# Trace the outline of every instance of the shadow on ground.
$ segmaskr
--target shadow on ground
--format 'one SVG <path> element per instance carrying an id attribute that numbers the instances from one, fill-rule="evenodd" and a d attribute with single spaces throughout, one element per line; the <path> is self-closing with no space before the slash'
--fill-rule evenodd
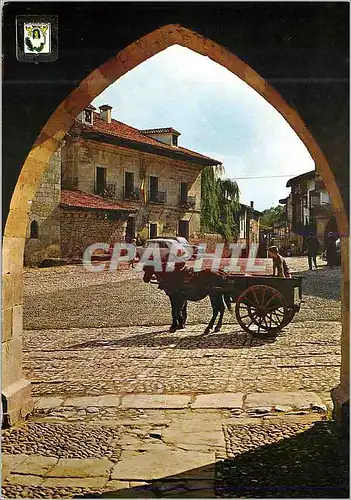
<path id="1" fill-rule="evenodd" d="M 149 332 L 120 339 L 99 339 L 72 345 L 64 349 L 67 350 L 90 349 L 101 348 L 107 348 L 111 349 L 125 347 L 152 347 L 154 348 L 171 346 L 178 349 L 242 349 L 243 346 L 248 347 L 258 347 L 264 344 L 271 344 L 277 341 L 277 334 L 265 334 L 253 336 L 242 331 L 238 331 L 231 333 L 220 333 L 191 335 L 182 337 L 171 335 L 167 329 L 155 332 Z M 279 333 L 282 335 L 283 330 Z"/>
<path id="2" fill-rule="evenodd" d="M 176 476 L 168 476 L 143 486 L 108 492 L 90 497 L 99 498 L 130 498 L 169 497 L 180 498 L 195 497 L 264 498 L 349 498 L 349 442 L 342 438 L 334 422 L 317 422 L 310 428 L 291 437 L 243 453 L 232 459 L 227 459 L 216 464 L 214 488 L 209 487 L 214 470 L 214 464 L 185 472 Z"/>

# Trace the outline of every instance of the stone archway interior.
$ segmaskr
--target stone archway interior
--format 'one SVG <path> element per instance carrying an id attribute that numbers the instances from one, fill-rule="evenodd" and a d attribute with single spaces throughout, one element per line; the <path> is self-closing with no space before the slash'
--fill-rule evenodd
<path id="1" fill-rule="evenodd" d="M 30 202 L 34 197 L 42 176 L 48 167 L 51 155 L 58 149 L 67 132 L 80 112 L 111 84 L 139 64 L 161 51 L 175 44 L 181 45 L 210 58 L 235 74 L 255 90 L 281 114 L 294 130 L 308 149 L 329 192 L 342 241 L 343 285 L 343 350 L 341 394 L 348 395 L 348 290 L 349 282 L 348 259 L 348 222 L 342 199 L 333 174 L 323 153 L 297 112 L 258 74 L 249 66 L 223 47 L 186 28 L 176 25 L 167 25 L 147 35 L 127 47 L 90 74 L 81 83 L 60 105 L 49 119 L 32 148 L 22 168 L 11 202 L 3 240 L 3 364 L 3 394 L 6 398 L 8 419 L 12 424 L 32 410 L 29 382 L 22 377 L 22 338 L 23 256 L 28 220 Z"/>

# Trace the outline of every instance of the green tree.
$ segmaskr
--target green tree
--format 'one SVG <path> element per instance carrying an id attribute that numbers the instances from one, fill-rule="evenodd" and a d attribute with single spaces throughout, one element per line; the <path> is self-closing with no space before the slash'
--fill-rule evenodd
<path id="1" fill-rule="evenodd" d="M 267 209 L 262 212 L 261 220 L 261 224 L 262 226 L 271 227 L 275 224 L 277 224 L 281 223 L 285 221 L 285 207 L 282 205 L 278 205 L 278 206 Z"/>
<path id="2" fill-rule="evenodd" d="M 237 235 L 238 228 L 235 223 L 234 217 L 240 206 L 240 191 L 237 183 L 229 179 L 221 179 L 219 175 L 223 173 L 223 170 L 218 171 L 211 167 L 206 167 L 202 173 L 202 202 L 201 227 L 203 232 L 215 232 L 221 235 L 226 242 L 232 241 Z"/>

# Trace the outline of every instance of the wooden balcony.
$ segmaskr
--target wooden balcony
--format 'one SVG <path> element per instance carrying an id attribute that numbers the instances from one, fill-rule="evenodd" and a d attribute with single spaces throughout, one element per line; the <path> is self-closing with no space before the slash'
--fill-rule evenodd
<path id="1" fill-rule="evenodd" d="M 185 197 L 180 197 L 179 200 L 179 206 L 186 209 L 194 209 L 196 205 L 196 196 L 189 196 Z"/>
<path id="2" fill-rule="evenodd" d="M 322 204 L 313 207 L 313 212 L 315 217 L 331 217 L 335 214 L 333 214 L 332 205 L 329 203 L 324 203 L 326 204 Z"/>
<path id="3" fill-rule="evenodd" d="M 163 204 L 167 203 L 167 191 L 149 191 L 148 198 L 149 202 L 152 203 L 159 204 Z"/>
<path id="4" fill-rule="evenodd" d="M 105 185 L 101 185 L 96 183 L 94 185 L 94 194 L 98 195 L 105 198 L 111 198 L 115 199 L 117 194 L 117 187 L 116 183 L 106 183 Z"/>
<path id="5" fill-rule="evenodd" d="M 124 200 L 133 201 L 140 201 L 142 198 L 142 190 L 138 188 L 129 188 L 123 187 L 123 198 Z"/>

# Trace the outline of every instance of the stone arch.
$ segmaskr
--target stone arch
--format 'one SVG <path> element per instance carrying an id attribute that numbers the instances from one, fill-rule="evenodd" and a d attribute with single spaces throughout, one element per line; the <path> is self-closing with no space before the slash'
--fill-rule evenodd
<path id="1" fill-rule="evenodd" d="M 21 292 L 14 298 L 13 289 L 22 290 L 23 252 L 29 213 L 29 203 L 34 197 L 42 176 L 48 167 L 51 155 L 58 149 L 67 132 L 80 112 L 95 98 L 111 84 L 126 73 L 159 52 L 175 44 L 181 45 L 209 58 L 231 71 L 255 90 L 282 115 L 306 146 L 315 162 L 317 170 L 321 175 L 330 196 L 342 242 L 343 292 L 343 343 L 348 341 L 348 288 L 349 280 L 348 257 L 348 221 L 342 198 L 332 171 L 321 149 L 299 115 L 268 82 L 247 64 L 225 48 L 180 25 L 167 25 L 150 33 L 131 44 L 86 77 L 74 91 L 61 103 L 43 128 L 24 163 L 14 191 L 4 232 L 3 251 L 3 272 L 5 276 L 4 290 L 8 298 L 4 303 L 6 321 L 10 322 L 14 308 L 22 306 Z M 22 390 L 28 394 L 29 386 L 22 378 L 21 365 L 11 372 L 11 365 L 7 365 L 5 355 L 3 382 L 8 394 L 7 399 L 16 391 Z M 338 391 L 343 395 L 348 393 L 348 348 L 346 343 L 343 352 L 341 385 Z M 13 355 L 12 348 L 16 348 L 20 357 L 21 344 L 11 347 L 10 343 L 14 341 L 12 326 L 4 337 L 11 360 L 16 360 L 16 355 Z M 14 414 L 20 416 L 24 411 L 25 404 L 19 409 L 14 410 Z"/>

